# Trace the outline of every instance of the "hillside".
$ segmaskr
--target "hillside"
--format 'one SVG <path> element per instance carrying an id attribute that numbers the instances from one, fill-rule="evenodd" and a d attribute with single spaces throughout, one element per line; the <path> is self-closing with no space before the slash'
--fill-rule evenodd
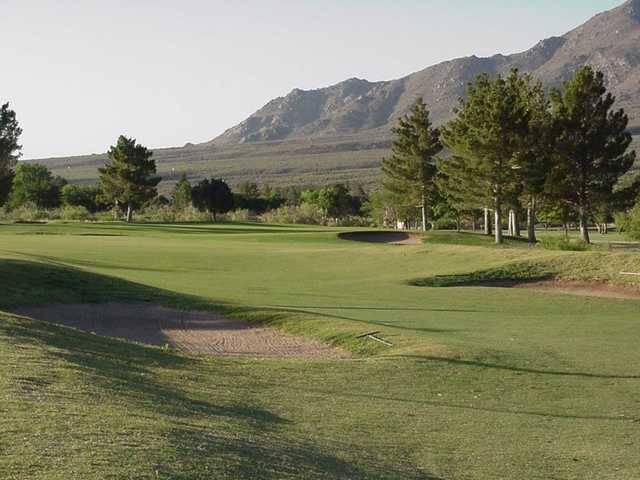
<path id="1" fill-rule="evenodd" d="M 307 91 L 296 89 L 287 95 L 271 101 L 243 122 L 207 143 L 156 151 L 160 172 L 170 180 L 177 172 L 186 171 L 193 180 L 206 175 L 222 176 L 234 184 L 246 179 L 277 184 L 315 184 L 348 180 L 370 183 L 375 181 L 381 159 L 387 152 L 390 130 L 398 118 L 405 114 L 418 96 L 422 96 L 430 108 L 437 124 L 447 121 L 469 82 L 482 72 L 493 74 L 504 73 L 515 67 L 530 73 L 550 87 L 561 85 L 580 65 L 589 64 L 606 73 L 610 88 L 631 117 L 631 129 L 637 139 L 640 134 L 640 53 L 637 47 L 640 43 L 640 0 L 630 0 L 619 7 L 596 16 L 583 25 L 562 36 L 543 40 L 528 51 L 511 55 L 497 55 L 488 58 L 470 57 L 444 62 L 396 80 L 375 82 L 354 78 L 326 88 Z M 89 181 L 95 179 L 97 167 L 103 163 L 104 156 L 85 156 L 43 160 L 57 173 L 77 181 Z"/>
<path id="2" fill-rule="evenodd" d="M 632 0 L 617 8 L 596 16 L 585 24 L 561 37 L 554 37 L 542 41 L 526 52 L 506 56 L 498 55 L 488 58 L 468 57 L 441 63 L 400 79 L 375 83 L 353 78 L 327 88 L 308 91 L 296 89 L 284 97 L 273 100 L 240 124 L 230 129 L 211 142 L 217 145 L 313 136 L 330 136 L 351 134 L 374 129 L 388 132 L 399 117 L 405 114 L 417 97 L 422 96 L 431 110 L 437 124 L 449 120 L 459 97 L 464 95 L 467 83 L 483 72 L 494 74 L 507 72 L 514 68 L 530 73 L 548 86 L 557 86 L 570 77 L 579 65 L 590 64 L 606 73 L 610 87 L 634 119 L 633 125 L 640 128 L 640 51 L 640 0 Z"/>

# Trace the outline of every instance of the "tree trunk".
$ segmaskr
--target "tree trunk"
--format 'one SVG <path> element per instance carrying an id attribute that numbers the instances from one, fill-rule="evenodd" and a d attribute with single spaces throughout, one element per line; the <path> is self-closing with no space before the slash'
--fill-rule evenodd
<path id="1" fill-rule="evenodd" d="M 422 231 L 426 232 L 427 230 L 427 208 L 426 199 L 423 193 L 422 198 L 421 210 L 422 212 Z"/>
<path id="2" fill-rule="evenodd" d="M 535 226 L 536 226 L 536 202 L 534 197 L 531 197 L 529 206 L 527 209 L 527 232 L 528 242 L 530 246 L 534 246 L 537 242 Z"/>
<path id="3" fill-rule="evenodd" d="M 127 204 L 126 221 L 127 223 L 131 223 L 132 221 L 133 215 L 133 211 L 131 205 L 132 204 Z"/>
<path id="4" fill-rule="evenodd" d="M 489 236 L 493 234 L 492 233 L 490 217 L 489 209 L 488 208 L 484 208 L 484 234 Z"/>
<path id="5" fill-rule="evenodd" d="M 514 233 L 516 237 L 521 237 L 520 220 L 517 209 L 516 211 L 515 209 L 513 212 L 513 223 Z"/>
<path id="6" fill-rule="evenodd" d="M 216 223 L 217 221 L 216 211 L 214 210 L 210 213 L 212 213 L 212 217 L 213 223 Z"/>
<path id="7" fill-rule="evenodd" d="M 477 229 L 476 220 L 475 214 L 472 213 L 471 218 L 471 223 L 472 231 L 475 232 L 476 232 Z"/>
<path id="8" fill-rule="evenodd" d="M 514 236 L 514 232 L 513 217 L 513 210 L 509 208 L 508 215 L 508 229 L 507 233 L 510 237 Z"/>
<path id="9" fill-rule="evenodd" d="M 580 231 L 581 239 L 585 242 L 589 244 L 590 240 L 588 226 L 588 217 L 586 209 L 584 206 L 580 206 L 579 211 L 580 227 Z"/>
<path id="10" fill-rule="evenodd" d="M 495 227 L 495 244 L 503 244 L 502 226 L 501 203 L 499 199 L 496 199 L 495 204 L 495 224 L 494 229 Z"/>

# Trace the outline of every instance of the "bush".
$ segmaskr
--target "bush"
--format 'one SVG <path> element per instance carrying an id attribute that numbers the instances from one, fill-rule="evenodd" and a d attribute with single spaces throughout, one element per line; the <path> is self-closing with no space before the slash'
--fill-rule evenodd
<path id="1" fill-rule="evenodd" d="M 240 222 L 244 222 L 256 220 L 256 214 L 247 209 L 240 209 L 229 212 L 223 216 L 230 221 Z"/>
<path id="2" fill-rule="evenodd" d="M 627 220 L 625 226 L 625 231 L 627 234 L 627 236 L 635 240 L 640 240 L 640 202 L 627 214 Z"/>
<path id="3" fill-rule="evenodd" d="M 630 215 L 626 212 L 617 212 L 613 214 L 615 226 L 618 232 L 627 232 L 629 228 L 630 219 Z"/>
<path id="4" fill-rule="evenodd" d="M 577 251 L 586 251 L 590 249 L 590 245 L 580 239 L 576 239 L 574 240 L 564 237 L 547 236 L 542 238 L 540 241 L 540 245 L 547 250 Z"/>
<path id="5" fill-rule="evenodd" d="M 82 206 L 66 206 L 61 209 L 61 219 L 69 221 L 86 221 L 92 219 L 92 215 L 86 207 Z"/>
<path id="6" fill-rule="evenodd" d="M 168 205 L 152 205 L 144 209 L 134 216 L 135 220 L 142 222 L 172 223 L 181 222 L 203 222 L 211 220 L 211 216 L 206 212 L 201 212 L 193 207 L 187 207 L 180 210 Z M 112 212 L 110 215 L 111 219 L 113 218 Z"/>
<path id="7" fill-rule="evenodd" d="M 300 206 L 286 206 L 275 209 L 265 213 L 260 216 L 260 220 L 269 223 L 294 224 L 314 224 L 318 225 L 323 224 L 324 220 L 321 212 L 317 207 L 305 203 Z"/>
<path id="8" fill-rule="evenodd" d="M 49 219 L 53 216 L 55 218 L 59 218 L 59 213 L 54 210 L 48 210 L 38 207 L 34 202 L 28 202 L 16 208 L 12 209 L 4 209 L 2 219 L 6 221 L 23 222 L 32 222 L 41 221 Z"/>

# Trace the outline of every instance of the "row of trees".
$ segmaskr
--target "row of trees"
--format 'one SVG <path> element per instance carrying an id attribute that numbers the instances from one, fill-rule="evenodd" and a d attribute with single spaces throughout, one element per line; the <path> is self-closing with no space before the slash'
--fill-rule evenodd
<path id="1" fill-rule="evenodd" d="M 111 209 L 115 212 L 122 212 L 128 222 L 132 221 L 135 210 L 152 205 L 169 206 L 177 212 L 193 206 L 203 212 L 209 212 L 214 222 L 219 215 L 234 209 L 244 209 L 258 214 L 284 206 L 309 205 L 321 212 L 323 218 L 340 218 L 350 215 L 360 215 L 366 195 L 360 187 L 355 193 L 342 184 L 319 188 L 291 187 L 272 189 L 267 185 L 260 186 L 251 182 L 245 182 L 239 185 L 238 192 L 234 193 L 223 179 L 206 178 L 192 186 L 184 174 L 176 184 L 169 198 L 158 195 L 157 187 L 162 178 L 156 174 L 156 165 L 151 151 L 131 138 L 121 136 L 108 152 L 108 160 L 104 167 L 99 169 L 99 183 L 94 185 L 68 184 L 64 178 L 53 175 L 44 165 L 22 162 L 16 165 L 20 150 L 18 139 L 21 133 L 13 111 L 5 104 L 2 109 L 2 133 L 0 140 L 3 150 L 0 165 L 1 205 L 6 202 L 10 210 L 29 204 L 41 209 L 52 209 L 62 206 L 81 207 L 90 213 Z"/>
<path id="2" fill-rule="evenodd" d="M 395 130 L 391 156 L 383 161 L 384 189 L 388 203 L 398 210 L 419 208 L 425 230 L 430 218 L 447 212 L 475 216 L 480 209 L 484 212 L 486 234 L 492 234 L 488 211 L 493 210 L 495 242 L 503 242 L 503 212 L 509 211 L 510 226 L 518 225 L 517 212 L 527 209 L 528 239 L 534 244 L 538 208 L 543 205 L 547 212 L 553 211 L 564 220 L 577 215 L 583 241 L 590 242 L 588 224 L 599 217 L 606 217 L 614 211 L 630 208 L 637 197 L 640 180 L 636 179 L 622 186 L 620 179 L 632 168 L 636 153 L 627 151 L 633 139 L 627 130 L 628 118 L 622 109 L 613 110 L 615 99 L 606 89 L 603 74 L 584 66 L 562 87 L 547 94 L 541 84 L 514 70 L 506 77 L 481 75 L 469 86 L 466 99 L 461 100 L 454 119 L 440 130 L 432 126 L 426 105 L 420 98 L 406 117 L 400 119 Z M 439 156 L 446 147 L 449 155 L 445 158 Z"/>

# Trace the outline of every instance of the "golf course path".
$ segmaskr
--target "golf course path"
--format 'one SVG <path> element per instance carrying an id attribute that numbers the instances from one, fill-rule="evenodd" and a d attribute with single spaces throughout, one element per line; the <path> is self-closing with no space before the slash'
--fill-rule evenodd
<path id="1" fill-rule="evenodd" d="M 178 310 L 150 304 L 105 303 L 101 304 L 55 304 L 14 309 L 13 313 L 39 320 L 76 328 L 102 336 L 111 337 L 153 345 L 169 345 L 182 351 L 219 356 L 274 357 L 322 358 L 327 359 L 348 358 L 347 353 L 316 341 L 287 334 L 271 328 L 251 326 L 242 320 L 226 318 L 212 312 L 198 312 Z"/>

